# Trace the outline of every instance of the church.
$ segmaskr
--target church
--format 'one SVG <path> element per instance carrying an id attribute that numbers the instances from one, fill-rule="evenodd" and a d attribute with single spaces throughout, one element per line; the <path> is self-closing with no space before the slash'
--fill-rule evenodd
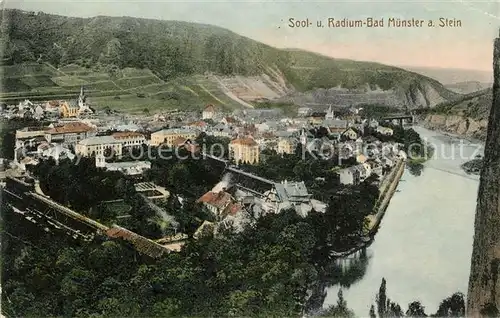
<path id="1" fill-rule="evenodd" d="M 78 111 L 79 115 L 92 114 L 95 112 L 86 104 L 86 96 L 84 91 L 84 87 L 82 85 L 80 92 L 80 94 L 78 100 L 78 106 L 79 110 Z"/>
<path id="2" fill-rule="evenodd" d="M 60 111 L 61 117 L 66 118 L 83 116 L 95 113 L 86 103 L 86 96 L 84 91 L 84 87 L 82 85 L 78 99 L 76 102 L 73 100 L 69 102 L 65 101 L 60 104 Z"/>

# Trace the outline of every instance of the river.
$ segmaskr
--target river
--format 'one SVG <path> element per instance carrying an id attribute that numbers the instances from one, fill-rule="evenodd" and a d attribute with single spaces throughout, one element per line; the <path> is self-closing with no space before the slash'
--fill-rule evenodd
<path id="1" fill-rule="evenodd" d="M 366 249 L 367 260 L 361 277 L 348 287 L 343 287 L 343 294 L 349 308 L 353 310 L 357 316 L 368 316 L 371 304 L 375 304 L 375 298 L 383 277 L 387 280 L 387 295 L 393 301 L 399 303 L 405 312 L 410 301 L 419 300 L 425 306 L 427 315 L 435 313 L 441 301 L 458 290 L 466 295 L 472 249 L 474 219 L 479 177 L 467 174 L 459 167 L 463 163 L 474 158 L 478 145 L 464 141 L 460 148 L 461 140 L 419 127 L 413 127 L 419 134 L 433 144 L 436 149 L 432 159 L 425 163 L 420 175 L 412 175 L 407 168 L 391 201 L 372 245 Z M 327 293 L 323 307 L 336 303 L 339 285 L 327 287 Z M 482 145 L 479 154 L 483 154 Z"/>

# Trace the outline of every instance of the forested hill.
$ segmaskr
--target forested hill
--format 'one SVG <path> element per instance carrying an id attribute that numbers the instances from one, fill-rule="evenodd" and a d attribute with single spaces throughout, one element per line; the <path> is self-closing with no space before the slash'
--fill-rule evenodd
<path id="1" fill-rule="evenodd" d="M 454 98 L 458 95 L 448 90 L 436 80 L 399 68 L 376 63 L 331 58 L 305 51 L 277 49 L 216 26 L 176 21 L 166 21 L 127 17 L 113 17 L 99 16 L 91 18 L 78 18 L 15 10 L 4 10 L 1 32 L 4 50 L 4 65 L 39 61 L 58 67 L 76 64 L 92 70 L 114 74 L 125 68 L 149 69 L 163 81 L 167 82 L 182 77 L 209 73 L 218 76 L 214 81 L 225 94 L 231 93 L 233 100 L 242 100 L 251 102 L 255 100 L 283 98 L 298 104 L 308 102 L 355 104 L 375 102 L 387 102 L 391 105 L 403 105 L 411 107 L 429 107 Z M 344 100 L 341 89 L 357 89 L 355 99 Z M 247 77 L 258 77 L 258 85 L 254 82 L 244 82 Z M 232 80 L 237 75 L 244 77 L 242 82 L 241 78 Z M 304 96 L 296 92 L 308 92 Z"/>

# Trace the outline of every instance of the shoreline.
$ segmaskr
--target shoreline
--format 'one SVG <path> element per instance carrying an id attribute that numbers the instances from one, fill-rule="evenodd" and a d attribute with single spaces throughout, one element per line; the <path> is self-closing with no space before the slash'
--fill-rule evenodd
<path id="1" fill-rule="evenodd" d="M 376 214 L 369 215 L 370 224 L 369 224 L 366 235 L 364 236 L 359 244 L 343 252 L 336 252 L 334 251 L 330 252 L 330 256 L 336 258 L 340 258 L 349 256 L 369 246 L 373 243 L 376 234 L 390 202 L 397 189 L 397 187 L 406 168 L 406 160 L 399 159 L 392 171 L 387 176 L 388 184 L 382 186 L 383 190 L 380 193 L 379 198 L 373 208 Z"/>
<path id="2" fill-rule="evenodd" d="M 485 144 L 485 140 L 483 140 L 476 138 L 451 132 L 446 131 L 439 128 L 434 127 L 428 123 L 423 120 L 421 120 L 416 122 L 415 126 L 427 129 L 431 131 L 434 131 L 439 133 L 448 137 L 465 140 L 473 144 L 479 144 L 483 145 Z"/>

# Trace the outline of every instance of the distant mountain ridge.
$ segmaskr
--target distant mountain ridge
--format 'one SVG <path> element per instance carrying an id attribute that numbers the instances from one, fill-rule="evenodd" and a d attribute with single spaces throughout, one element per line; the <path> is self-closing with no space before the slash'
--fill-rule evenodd
<path id="1" fill-rule="evenodd" d="M 452 85 L 457 83 L 466 82 L 493 83 L 493 74 L 491 71 L 477 70 L 468 69 L 450 68 L 446 68 L 415 66 L 399 66 L 402 68 L 411 71 L 433 78 L 437 80 L 445 85 Z"/>
<path id="2" fill-rule="evenodd" d="M 482 140 L 486 138 L 489 115 L 493 98 L 492 88 L 489 88 L 464 95 L 459 99 L 440 104 L 434 108 L 423 117 L 422 124 L 428 128 L 449 132 L 467 137 L 476 138 Z"/>
<path id="3" fill-rule="evenodd" d="M 448 84 L 444 86 L 447 88 L 455 92 L 463 94 L 467 94 L 493 87 L 492 86 L 492 83 L 482 83 L 478 81 L 468 81 L 464 82 L 460 82 L 452 84 Z"/>
<path id="4" fill-rule="evenodd" d="M 60 74 L 24 74 L 30 78 L 15 79 L 15 75 L 7 77 L 2 91 L 8 93 L 16 92 L 20 96 L 26 92 L 58 90 L 63 81 L 95 83 L 97 76 L 101 78 L 95 86 L 95 93 L 105 96 L 108 90 L 112 96 L 135 93 L 168 100 L 175 100 L 178 105 L 215 101 L 219 101 L 229 107 L 250 107 L 257 102 L 270 100 L 285 101 L 301 104 L 324 104 L 353 105 L 369 103 L 411 108 L 430 107 L 457 98 L 457 94 L 449 90 L 436 80 L 404 69 L 378 63 L 336 59 L 305 51 L 277 49 L 216 26 L 176 21 L 164 21 L 138 18 L 97 16 L 92 18 L 74 18 L 41 13 L 29 13 L 18 10 L 5 10 L 2 17 L 1 37 L 4 48 L 3 63 L 14 64 L 41 62 L 59 68 L 69 65 L 76 65 L 88 70 L 86 74 L 80 69 L 77 79 Z M 142 69 L 149 73 L 142 78 L 149 80 L 141 86 L 140 76 L 124 79 L 120 77 L 123 69 Z M 110 83 L 101 86 L 103 80 Z"/>

